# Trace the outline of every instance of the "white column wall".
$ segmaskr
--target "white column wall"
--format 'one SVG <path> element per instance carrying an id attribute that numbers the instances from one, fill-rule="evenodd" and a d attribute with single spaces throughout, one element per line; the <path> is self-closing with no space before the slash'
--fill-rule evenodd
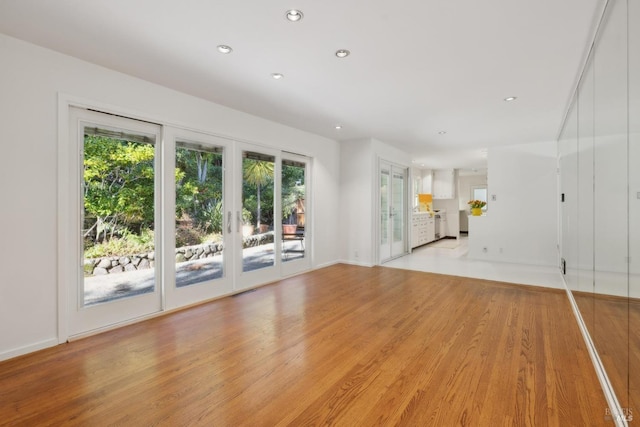
<path id="1" fill-rule="evenodd" d="M 556 142 L 515 145 L 504 147 L 490 148 L 488 155 L 488 184 L 489 206 L 486 216 L 469 219 L 469 258 L 548 266 L 557 266 L 557 204 L 556 193 L 557 181 Z M 490 200 L 494 194 L 497 201 Z"/>
<path id="2" fill-rule="evenodd" d="M 340 233 L 339 242 L 341 249 L 340 255 L 343 262 L 367 266 L 372 266 L 374 262 L 372 233 L 374 225 L 372 213 L 374 205 L 374 197 L 375 169 L 374 165 L 375 161 L 371 139 L 345 141 L 341 145 L 340 202 L 339 208 L 340 224 Z"/>

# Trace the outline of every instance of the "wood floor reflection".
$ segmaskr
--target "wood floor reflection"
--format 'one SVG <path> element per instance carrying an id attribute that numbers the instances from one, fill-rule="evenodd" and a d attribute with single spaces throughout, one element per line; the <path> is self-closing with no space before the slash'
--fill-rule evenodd
<path id="1" fill-rule="evenodd" d="M 587 425 L 608 425 L 605 416 L 606 403 L 568 301 L 563 291 L 389 268 L 336 265 L 268 285 L 253 292 L 227 298 L 0 363 L 0 423 L 23 425 L 212 425 L 219 426 L 404 425 L 410 426 Z"/>
<path id="2" fill-rule="evenodd" d="M 584 321 L 621 406 L 626 409 L 637 418 L 640 414 L 640 300 L 631 298 L 623 298 L 612 296 L 574 291 L 573 294 Z"/>

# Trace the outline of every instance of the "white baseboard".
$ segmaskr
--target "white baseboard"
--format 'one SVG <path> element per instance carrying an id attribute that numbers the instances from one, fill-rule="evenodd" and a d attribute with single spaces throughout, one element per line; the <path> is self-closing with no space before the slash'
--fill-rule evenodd
<path id="1" fill-rule="evenodd" d="M 347 260 L 342 260 L 337 262 L 339 263 L 351 265 L 366 267 L 372 267 L 376 265 L 374 264 L 361 262 L 357 261 Z"/>
<path id="2" fill-rule="evenodd" d="M 327 263 L 318 264 L 312 267 L 312 270 L 317 270 L 319 269 L 328 267 L 341 263 L 341 261 L 337 260 L 333 260 L 335 261 L 325 262 Z"/>
<path id="3" fill-rule="evenodd" d="M 0 352 L 0 361 L 3 361 L 30 353 L 58 345 L 58 341 L 55 337 L 51 339 L 46 340 L 26 346 L 17 348 L 2 352 Z"/>

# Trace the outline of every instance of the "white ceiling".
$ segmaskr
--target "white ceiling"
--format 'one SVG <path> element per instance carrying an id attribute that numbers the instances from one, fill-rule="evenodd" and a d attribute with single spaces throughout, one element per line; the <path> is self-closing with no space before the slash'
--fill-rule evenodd
<path id="1" fill-rule="evenodd" d="M 417 163 L 433 168 L 462 168 L 483 167 L 487 163 L 480 150 L 498 145 L 555 140 L 605 0 L 351 0 L 347 1 L 285 0 L 0 0 L 0 32 L 230 107 L 337 140 L 374 138 L 408 151 Z M 285 20 L 285 12 L 293 7 L 302 10 L 305 18 L 295 23 Z M 233 47 L 233 53 L 224 56 L 215 49 L 220 43 Z M 349 58 L 337 59 L 334 51 L 345 48 L 351 51 Z M 284 73 L 282 80 L 273 80 L 271 73 Z M 503 98 L 517 95 L 517 101 L 505 102 Z"/>

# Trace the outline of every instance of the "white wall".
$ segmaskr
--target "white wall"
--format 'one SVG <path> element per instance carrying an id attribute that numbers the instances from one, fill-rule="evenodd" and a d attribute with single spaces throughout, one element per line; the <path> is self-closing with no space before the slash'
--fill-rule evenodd
<path id="1" fill-rule="evenodd" d="M 341 258 L 344 262 L 369 266 L 373 265 L 374 259 L 371 236 L 374 231 L 373 219 L 371 214 L 373 207 L 374 181 L 372 181 L 375 161 L 371 139 L 362 139 L 343 142 L 341 148 L 340 186 L 340 203 L 338 207 L 340 219 L 340 236 Z"/>
<path id="2" fill-rule="evenodd" d="M 557 203 L 556 194 L 557 178 L 556 147 L 555 142 L 517 145 L 489 149 L 488 158 L 488 190 L 490 205 L 486 216 L 470 218 L 469 229 L 469 258 L 549 266 L 557 266 Z M 496 196 L 496 201 L 491 201 L 492 194 Z M 486 254 L 482 250 L 483 246 L 487 248 Z"/>
<path id="3" fill-rule="evenodd" d="M 0 34 L 0 105 L 2 153 L 2 165 L 0 179 L 2 239 L 0 250 L 0 360 L 57 343 L 57 258 L 66 254 L 57 254 L 57 194 L 58 94 L 63 93 L 159 122 L 169 123 L 313 156 L 314 244 L 312 250 L 314 267 L 338 261 L 337 226 L 338 222 L 340 145 L 334 141 L 227 108 L 5 36 Z M 25 261 L 23 253 L 36 250 L 47 255 L 37 266 Z"/>

